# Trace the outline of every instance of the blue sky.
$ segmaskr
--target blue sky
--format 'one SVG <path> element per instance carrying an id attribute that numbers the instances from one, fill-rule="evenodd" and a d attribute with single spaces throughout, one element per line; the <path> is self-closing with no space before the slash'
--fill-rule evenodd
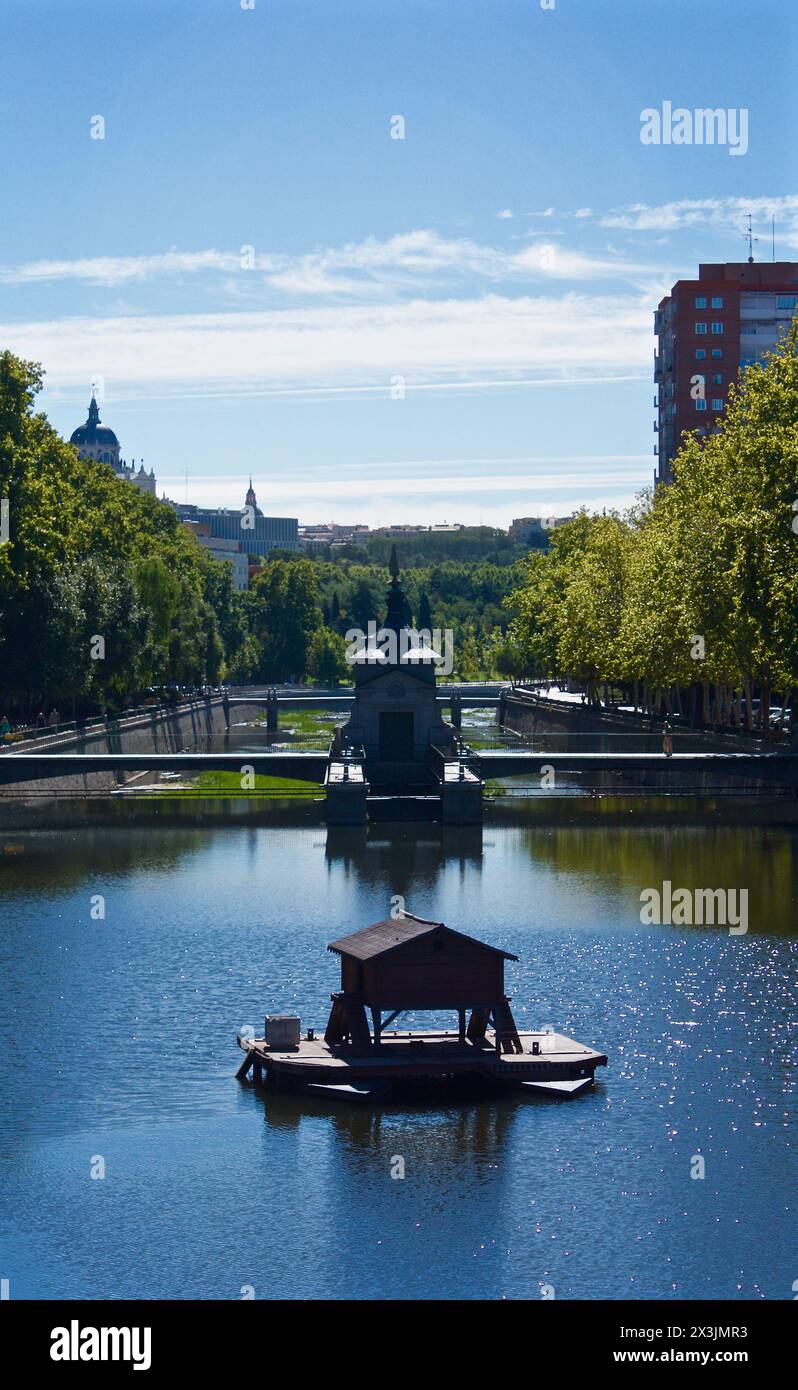
<path id="1" fill-rule="evenodd" d="M 168 495 L 205 504 L 239 505 L 251 470 L 263 510 L 308 521 L 455 521 L 506 525 L 512 517 L 627 504 L 653 474 L 652 310 L 677 277 L 695 274 L 699 260 L 745 259 L 745 214 L 753 212 L 758 257 L 770 259 L 770 215 L 775 211 L 778 258 L 798 259 L 795 140 L 798 7 L 775 0 L 559 0 L 549 10 L 538 0 L 259 0 L 248 10 L 237 0 L 42 0 L 34 6 L 0 0 L 0 157 L 4 198 L 0 230 L 0 341 L 47 369 L 43 408 L 65 435 L 83 421 L 93 378 L 101 379 L 101 415 L 118 433 L 126 459 L 144 460 Z M 676 106 L 747 109 L 748 153 L 734 156 L 726 145 L 642 145 L 640 112 L 669 100 Z M 105 139 L 90 138 L 92 117 L 105 120 Z M 395 116 L 404 119 L 404 139 L 390 138 Z"/>

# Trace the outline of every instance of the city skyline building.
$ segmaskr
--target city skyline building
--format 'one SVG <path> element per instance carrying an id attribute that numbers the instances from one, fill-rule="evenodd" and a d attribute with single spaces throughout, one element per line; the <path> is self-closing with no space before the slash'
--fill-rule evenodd
<path id="1" fill-rule="evenodd" d="M 666 483 L 672 479 L 672 461 L 679 448 L 683 431 L 695 431 L 702 435 L 716 431 L 727 401 L 729 384 L 736 383 L 739 369 L 763 360 L 789 328 L 798 305 L 798 262 L 754 262 L 752 256 L 747 262 L 701 263 L 697 279 L 677 281 L 655 310 L 656 351 L 654 377 L 657 388 L 655 432 L 657 461 L 656 483 Z"/>
<path id="2" fill-rule="evenodd" d="M 297 518 L 266 516 L 258 506 L 251 478 L 244 505 L 241 509 L 211 508 L 189 503 L 179 503 L 166 499 L 184 522 L 198 523 L 207 528 L 211 539 L 239 544 L 243 553 L 263 557 L 275 549 L 296 551 L 300 549 Z"/>
<path id="3" fill-rule="evenodd" d="M 221 559 L 227 559 L 233 564 L 236 587 L 246 587 L 246 557 L 251 554 L 261 557 L 276 549 L 299 551 L 298 519 L 266 516 L 259 507 L 251 476 L 242 509 L 214 508 L 175 502 L 165 496 L 160 499 L 175 510 L 182 521 L 188 524 L 200 543 Z M 77 447 L 80 456 L 108 464 L 117 476 L 151 495 L 156 496 L 156 478 L 153 469 L 146 473 L 141 462 L 138 471 L 121 459 L 121 446 L 115 431 L 101 422 L 96 396 L 93 391 L 86 422 L 73 431 L 69 442 Z"/>
<path id="4" fill-rule="evenodd" d="M 210 533 L 210 527 L 202 522 L 184 521 L 183 525 L 191 532 L 202 546 L 209 551 L 214 559 L 228 562 L 232 565 L 233 579 L 233 587 L 238 591 L 246 591 L 249 583 L 249 565 L 248 554 L 242 550 L 241 542 L 214 538 Z"/>

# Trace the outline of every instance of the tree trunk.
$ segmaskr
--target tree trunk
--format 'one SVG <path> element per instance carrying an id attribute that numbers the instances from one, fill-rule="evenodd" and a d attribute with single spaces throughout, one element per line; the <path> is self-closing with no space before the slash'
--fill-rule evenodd
<path id="1" fill-rule="evenodd" d="M 770 714 L 770 708 L 772 689 L 769 684 L 762 686 L 760 709 L 760 720 L 761 730 L 764 735 L 769 734 Z"/>

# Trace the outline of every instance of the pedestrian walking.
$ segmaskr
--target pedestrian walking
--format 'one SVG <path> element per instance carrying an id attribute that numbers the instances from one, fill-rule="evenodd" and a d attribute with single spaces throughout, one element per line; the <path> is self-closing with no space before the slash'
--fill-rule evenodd
<path id="1" fill-rule="evenodd" d="M 673 755 L 672 732 L 672 728 L 668 719 L 666 718 L 663 726 L 662 735 L 662 742 L 663 752 L 666 757 L 670 757 Z"/>

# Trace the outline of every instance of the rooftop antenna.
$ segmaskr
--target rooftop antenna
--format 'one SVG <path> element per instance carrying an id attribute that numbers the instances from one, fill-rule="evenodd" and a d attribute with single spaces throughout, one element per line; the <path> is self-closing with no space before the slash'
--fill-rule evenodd
<path id="1" fill-rule="evenodd" d="M 753 264 L 754 260 L 753 248 L 754 244 L 758 244 L 759 238 L 753 235 L 752 224 L 752 216 L 749 212 L 748 219 L 748 226 L 743 235 L 748 244 L 749 253 L 748 260 L 748 264 Z"/>

